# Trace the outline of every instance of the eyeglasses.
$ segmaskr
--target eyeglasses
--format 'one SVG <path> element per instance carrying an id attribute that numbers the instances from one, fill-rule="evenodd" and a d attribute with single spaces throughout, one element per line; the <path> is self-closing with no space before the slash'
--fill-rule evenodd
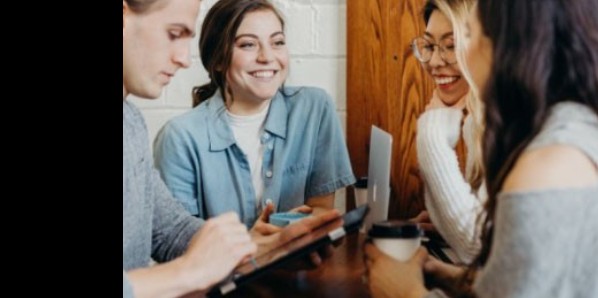
<path id="1" fill-rule="evenodd" d="M 448 64 L 453 64 L 457 62 L 454 43 L 451 38 L 446 38 L 442 40 L 437 44 L 433 43 L 422 37 L 416 37 L 412 42 L 411 46 L 415 56 L 420 62 L 425 63 L 430 61 L 436 48 L 440 49 L 439 50 L 439 54 L 442 60 Z"/>

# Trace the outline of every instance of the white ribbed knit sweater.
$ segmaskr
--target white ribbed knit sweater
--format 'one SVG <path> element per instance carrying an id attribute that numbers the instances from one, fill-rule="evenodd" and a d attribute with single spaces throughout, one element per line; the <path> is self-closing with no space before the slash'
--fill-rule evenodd
<path id="1" fill-rule="evenodd" d="M 453 249 L 462 263 L 469 263 L 478 254 L 480 247 L 479 239 L 475 239 L 476 229 L 476 221 L 478 214 L 483 208 L 483 204 L 487 196 L 484 183 L 478 193 L 473 193 L 470 185 L 460 171 L 455 147 L 460 136 L 461 128 L 462 110 L 453 108 L 438 108 L 426 111 L 417 120 L 417 153 L 420 170 L 425 186 L 425 204 L 432 222 L 437 230 Z M 467 116 L 463 125 L 463 134 L 467 152 L 471 152 L 474 145 L 472 130 L 472 117 Z M 472 170 L 474 159 L 469 153 L 466 159 L 466 175 Z"/>

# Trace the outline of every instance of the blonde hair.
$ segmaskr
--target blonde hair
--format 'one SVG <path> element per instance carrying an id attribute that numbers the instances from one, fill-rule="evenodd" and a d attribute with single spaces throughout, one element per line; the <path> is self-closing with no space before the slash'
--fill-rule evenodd
<path id="1" fill-rule="evenodd" d="M 463 76 L 469 85 L 469 91 L 466 98 L 466 108 L 472 117 L 473 123 L 472 136 L 474 143 L 473 148 L 468 148 L 468 154 L 473 155 L 473 163 L 470 170 L 466 172 L 466 179 L 474 191 L 478 191 L 484 179 L 482 141 L 484 130 L 484 108 L 477 89 L 465 62 L 465 45 L 466 41 L 465 34 L 465 23 L 470 12 L 475 6 L 477 0 L 433 0 L 432 2 L 450 21 L 453 27 L 453 33 L 455 38 L 457 59 L 458 64 Z"/>

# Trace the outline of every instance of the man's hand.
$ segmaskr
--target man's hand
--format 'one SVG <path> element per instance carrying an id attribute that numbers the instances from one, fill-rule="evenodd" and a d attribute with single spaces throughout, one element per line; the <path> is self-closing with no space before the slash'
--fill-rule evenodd
<path id="1" fill-rule="evenodd" d="M 196 290 L 205 290 L 226 277 L 233 269 L 238 264 L 244 259 L 257 251 L 257 246 L 250 238 L 246 226 L 241 223 L 237 214 L 233 212 L 230 212 L 208 219 L 203 226 L 192 238 L 185 253 L 180 257 L 178 261 L 182 266 L 187 278 L 191 279 L 190 285 L 194 286 Z"/>

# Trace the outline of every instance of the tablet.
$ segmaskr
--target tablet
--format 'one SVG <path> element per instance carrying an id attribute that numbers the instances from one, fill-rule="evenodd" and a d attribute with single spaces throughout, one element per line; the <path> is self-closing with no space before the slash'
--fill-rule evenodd
<path id="1" fill-rule="evenodd" d="M 317 250 L 343 237 L 347 234 L 357 231 L 362 224 L 365 216 L 369 210 L 368 205 L 363 205 L 345 214 L 340 218 L 326 223 L 309 233 L 294 239 L 278 247 L 262 253 L 249 261 L 243 263 L 236 267 L 228 278 L 211 289 L 208 293 L 208 297 L 219 297 L 232 291 L 242 285 L 250 282 L 263 274 Z"/>

